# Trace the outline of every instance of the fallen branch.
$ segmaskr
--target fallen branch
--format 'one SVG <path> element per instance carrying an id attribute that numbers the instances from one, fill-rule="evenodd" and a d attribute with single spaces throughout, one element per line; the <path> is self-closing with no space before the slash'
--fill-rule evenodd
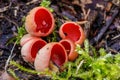
<path id="1" fill-rule="evenodd" d="M 113 14 L 110 19 L 106 20 L 106 23 L 99 32 L 97 36 L 95 37 L 90 41 L 91 45 L 92 45 L 99 42 L 99 41 L 102 37 L 103 35 L 111 24 L 117 15 L 119 11 L 117 8 L 113 13 Z"/>

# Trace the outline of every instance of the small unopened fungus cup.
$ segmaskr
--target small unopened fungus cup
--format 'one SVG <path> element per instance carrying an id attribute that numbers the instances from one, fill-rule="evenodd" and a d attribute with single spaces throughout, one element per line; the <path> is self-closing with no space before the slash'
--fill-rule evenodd
<path id="1" fill-rule="evenodd" d="M 61 26 L 59 30 L 59 34 L 62 39 L 68 39 L 72 40 L 75 44 L 80 44 L 80 45 L 84 42 L 85 38 L 85 35 L 83 29 L 82 30 L 81 26 L 74 22 L 67 22 L 65 23 Z"/>
<path id="2" fill-rule="evenodd" d="M 29 13 L 26 18 L 25 25 L 25 27 L 28 33 L 34 36 L 38 36 L 43 37 L 48 35 L 53 31 L 54 27 L 54 18 L 51 12 L 47 9 L 43 7 L 36 7 L 32 9 Z"/>

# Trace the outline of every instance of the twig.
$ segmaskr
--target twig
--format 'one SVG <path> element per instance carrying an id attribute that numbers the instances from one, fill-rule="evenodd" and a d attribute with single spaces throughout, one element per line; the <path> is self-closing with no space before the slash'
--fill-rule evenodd
<path id="1" fill-rule="evenodd" d="M 7 71 L 7 68 L 10 60 L 13 54 L 14 49 L 16 45 L 16 42 L 18 41 L 16 41 L 13 46 L 9 56 L 6 62 L 5 67 L 5 71 Z"/>
<path id="2" fill-rule="evenodd" d="M 88 10 L 85 16 L 85 21 L 87 19 L 90 13 L 91 9 L 88 9 Z"/>
<path id="3" fill-rule="evenodd" d="M 89 21 L 85 23 L 84 26 L 84 32 L 86 37 L 88 37 L 90 32 L 90 25 L 91 25 Z"/>
<path id="4" fill-rule="evenodd" d="M 0 13 L 4 12 L 8 10 L 9 6 L 4 6 L 6 7 L 0 8 Z"/>
<path id="5" fill-rule="evenodd" d="M 111 39 L 113 40 L 120 37 L 120 34 L 116 36 Z"/>
<path id="6" fill-rule="evenodd" d="M 117 50 L 110 48 L 107 49 L 113 53 L 117 53 L 115 54 L 119 53 Z"/>
<path id="7" fill-rule="evenodd" d="M 8 10 L 12 4 L 12 3 L 11 1 L 9 5 L 2 8 L 0 8 L 0 13 L 4 12 Z M 38 0 L 33 0 L 25 4 L 28 5 L 32 4 L 36 2 L 41 2 Z M 17 7 L 16 5 L 15 7 Z"/>
<path id="8" fill-rule="evenodd" d="M 31 1 L 25 4 L 28 5 L 29 5 L 39 1 L 40 0 L 33 0 Z"/>
<path id="9" fill-rule="evenodd" d="M 111 24 L 114 19 L 118 13 L 120 11 L 116 9 L 110 19 L 107 20 L 106 23 L 99 32 L 97 36 L 93 38 L 90 42 L 92 45 L 96 43 L 101 39 L 103 35 Z"/>
<path id="10" fill-rule="evenodd" d="M 86 12 L 85 8 L 82 6 L 81 10 L 82 8 L 84 18 L 85 18 Z"/>
<path id="11" fill-rule="evenodd" d="M 77 67 L 76 73 L 77 75 L 78 71 L 82 65 L 84 61 L 83 59 Z"/>
<path id="12" fill-rule="evenodd" d="M 89 21 L 84 20 L 86 21 L 78 21 L 75 23 L 81 24 L 79 25 L 87 23 Z"/>

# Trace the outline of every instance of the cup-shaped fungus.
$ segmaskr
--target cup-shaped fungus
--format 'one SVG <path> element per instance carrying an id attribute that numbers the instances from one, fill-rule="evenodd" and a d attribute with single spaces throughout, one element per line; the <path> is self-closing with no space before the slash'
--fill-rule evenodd
<path id="1" fill-rule="evenodd" d="M 83 43 L 85 39 L 85 35 L 83 29 L 82 30 L 81 25 L 80 27 L 77 23 L 73 22 L 67 22 L 65 23 L 60 27 L 59 34 L 61 38 L 65 39 L 66 38 L 71 40 L 77 44 L 82 44 Z"/>
<path id="2" fill-rule="evenodd" d="M 27 62 L 33 63 L 35 59 L 37 52 L 38 54 L 39 49 L 40 49 L 44 46 L 46 45 L 46 41 L 45 41 L 41 39 L 34 38 L 25 43 L 22 47 L 21 52 L 23 59 Z"/>
<path id="3" fill-rule="evenodd" d="M 51 12 L 47 9 L 43 7 L 36 7 L 32 9 L 29 13 L 26 18 L 25 25 L 25 27 L 28 33 L 35 36 L 39 36 L 43 37 L 48 35 L 53 31 L 54 27 L 54 18 Z"/>
<path id="4" fill-rule="evenodd" d="M 60 43 L 56 42 L 52 42 L 47 44 L 42 48 L 40 49 L 35 59 L 34 65 L 36 70 L 39 71 L 43 71 L 47 68 L 49 68 L 50 62 L 51 61 L 56 65 L 60 67 L 66 62 L 67 62 L 67 53 L 64 48 Z"/>
<path id="5" fill-rule="evenodd" d="M 76 45 L 75 44 L 74 42 L 69 39 L 64 39 L 59 42 L 64 46 L 64 47 L 66 51 L 68 56 L 68 60 L 73 61 L 77 58 L 78 54 L 75 50 Z"/>
<path id="6" fill-rule="evenodd" d="M 20 45 L 23 46 L 25 43 L 34 38 L 38 38 L 39 40 L 39 37 L 36 37 L 29 34 L 25 34 L 21 39 L 20 41 Z"/>

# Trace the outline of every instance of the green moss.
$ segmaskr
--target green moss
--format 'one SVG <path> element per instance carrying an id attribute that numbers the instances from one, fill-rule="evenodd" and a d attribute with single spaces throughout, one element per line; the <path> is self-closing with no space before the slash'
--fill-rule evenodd
<path id="1" fill-rule="evenodd" d="M 21 80 L 16 76 L 15 72 L 11 69 L 8 70 L 8 71 L 15 79 L 16 80 Z"/>
<path id="2" fill-rule="evenodd" d="M 52 13 L 54 11 L 50 6 L 51 3 L 50 0 L 42 0 L 42 3 L 41 1 L 40 6 L 45 7 L 51 11 Z"/>
<path id="3" fill-rule="evenodd" d="M 115 55 L 110 54 L 112 53 L 107 53 L 102 47 L 101 49 L 97 51 L 94 47 L 90 47 L 88 40 L 86 40 L 84 44 L 84 48 L 81 48 L 80 45 L 77 45 L 76 47 L 76 51 L 77 51 L 79 55 L 77 59 L 73 62 L 69 62 L 67 63 L 62 67 L 66 68 L 61 72 L 56 72 L 58 73 L 53 72 L 49 72 L 49 70 L 47 70 L 44 72 L 38 72 L 34 70 L 28 69 L 22 66 L 14 61 L 11 61 L 10 64 L 17 67 L 22 71 L 33 74 L 43 74 L 51 77 L 52 79 L 53 80 L 74 80 L 78 79 L 87 80 L 119 80 L 120 78 L 120 55 L 119 53 Z M 100 56 L 93 57 L 95 56 L 93 55 L 94 56 L 90 56 L 90 52 L 91 52 L 98 54 L 99 52 Z M 93 48 L 95 49 L 90 49 Z"/>

